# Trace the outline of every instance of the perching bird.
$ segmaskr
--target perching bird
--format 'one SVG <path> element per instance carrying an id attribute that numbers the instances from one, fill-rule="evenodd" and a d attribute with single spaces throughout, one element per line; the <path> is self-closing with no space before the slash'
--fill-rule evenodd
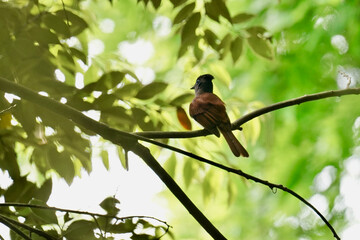
<path id="1" fill-rule="evenodd" d="M 231 130 L 231 124 L 228 116 L 226 112 L 225 104 L 218 96 L 213 93 L 213 87 L 212 80 L 215 78 L 209 74 L 205 74 L 198 77 L 195 84 L 191 89 L 195 89 L 195 97 L 191 103 L 189 109 L 190 116 L 196 120 L 199 123 L 206 129 L 220 138 L 219 130 L 225 138 L 231 150 L 236 157 L 242 156 L 246 157 L 250 156 L 246 150 L 235 137 Z"/>

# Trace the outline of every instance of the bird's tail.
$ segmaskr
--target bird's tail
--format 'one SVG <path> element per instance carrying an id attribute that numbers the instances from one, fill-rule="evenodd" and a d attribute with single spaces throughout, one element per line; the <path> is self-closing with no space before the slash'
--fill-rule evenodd
<path id="1" fill-rule="evenodd" d="M 245 148 L 243 147 L 232 132 L 233 131 L 230 131 L 220 130 L 223 135 L 225 138 L 231 150 L 236 157 L 242 156 L 245 157 L 249 157 L 249 155 Z"/>

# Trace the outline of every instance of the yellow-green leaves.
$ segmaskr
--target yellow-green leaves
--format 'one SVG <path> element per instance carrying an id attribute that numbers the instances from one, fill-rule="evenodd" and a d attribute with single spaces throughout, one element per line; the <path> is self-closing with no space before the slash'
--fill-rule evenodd
<path id="1" fill-rule="evenodd" d="M 154 82 L 144 86 L 137 94 L 135 97 L 143 100 L 151 98 L 156 95 L 160 93 L 165 90 L 165 89 L 168 85 L 166 83 L 160 82 Z"/>
<path id="2" fill-rule="evenodd" d="M 270 41 L 263 35 L 266 31 L 264 28 L 260 27 L 252 27 L 247 29 L 247 32 L 251 35 L 249 36 L 251 37 L 247 38 L 247 42 L 254 52 L 267 59 L 272 60 L 274 56 L 273 50 Z"/>
<path id="3" fill-rule="evenodd" d="M 235 38 L 231 43 L 230 50 L 231 48 L 232 58 L 234 63 L 238 60 L 241 55 L 243 47 L 243 41 L 242 37 L 239 36 Z"/>

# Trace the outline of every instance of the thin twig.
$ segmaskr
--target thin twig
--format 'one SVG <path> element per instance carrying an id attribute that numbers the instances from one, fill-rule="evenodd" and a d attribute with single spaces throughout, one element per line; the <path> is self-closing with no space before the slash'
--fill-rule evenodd
<path id="1" fill-rule="evenodd" d="M 17 104 L 12 104 L 14 105 L 11 105 L 5 109 L 4 109 L 0 111 L 0 115 L 5 113 L 6 112 L 10 111 L 12 109 L 17 106 L 15 105 Z"/>
<path id="2" fill-rule="evenodd" d="M 337 97 L 347 95 L 356 95 L 360 94 L 360 88 L 349 88 L 351 89 L 336 90 L 326 91 L 318 93 L 307 95 L 300 97 L 280 102 L 276 103 L 260 109 L 254 111 L 250 113 L 245 115 L 237 120 L 232 124 L 233 128 L 234 129 L 251 120 L 262 115 L 276 110 L 295 105 L 299 105 L 303 103 L 316 100 L 333 97 Z"/>
<path id="3" fill-rule="evenodd" d="M 10 229 L 20 236 L 24 239 L 27 240 L 31 240 L 31 238 L 29 237 L 24 233 L 16 226 L 14 225 L 16 224 L 11 223 L 10 219 L 2 215 L 0 215 L 0 222 L 7 226 Z"/>
<path id="4" fill-rule="evenodd" d="M 61 208 L 46 206 L 30 204 L 20 203 L 7 202 L 5 203 L 0 203 L 0 207 L 11 207 L 9 206 L 15 207 L 34 208 L 48 210 L 63 212 L 73 213 L 75 214 L 84 215 L 95 216 L 100 217 L 117 219 L 118 220 L 123 221 L 127 219 L 134 218 L 142 218 L 155 220 L 162 223 L 163 224 L 168 226 L 170 225 L 166 222 L 155 217 L 149 216 L 135 216 L 119 217 L 114 215 L 102 214 L 84 211 L 74 210 Z"/>

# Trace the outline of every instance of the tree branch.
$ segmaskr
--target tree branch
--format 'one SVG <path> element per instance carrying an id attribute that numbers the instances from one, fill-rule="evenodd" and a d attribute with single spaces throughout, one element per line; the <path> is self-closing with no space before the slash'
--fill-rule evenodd
<path id="1" fill-rule="evenodd" d="M 183 205 L 206 231 L 215 239 L 226 239 L 213 225 L 191 201 L 176 183 L 166 172 L 151 154 L 147 153 L 149 150 L 143 146 L 137 143 L 137 140 L 142 140 L 160 146 L 167 147 L 167 145 L 140 136 L 114 129 L 102 123 L 96 121 L 86 116 L 72 107 L 60 103 L 48 97 L 40 95 L 33 91 L 4 78 L 0 77 L 0 89 L 3 91 L 10 92 L 22 98 L 46 108 L 55 113 L 68 118 L 77 124 L 100 135 L 104 138 L 116 144 L 121 145 L 124 149 L 132 151 L 137 155 L 145 157 L 143 159 L 146 163 L 151 168 Z"/>
<path id="2" fill-rule="evenodd" d="M 307 95 L 300 97 L 276 103 L 254 111 L 247 114 L 236 120 L 232 124 L 232 130 L 239 129 L 241 125 L 255 118 L 270 112 L 294 105 L 299 105 L 306 102 L 313 101 L 326 98 L 343 96 L 346 95 L 356 95 L 360 94 L 360 88 L 353 88 L 349 89 L 337 90 L 326 91 L 318 93 Z M 203 130 L 189 131 L 180 131 L 176 132 L 172 131 L 165 131 L 161 132 L 159 131 L 155 131 L 135 132 L 136 135 L 154 139 L 171 138 L 190 138 L 209 135 L 213 134 L 204 129 Z"/>
<path id="3" fill-rule="evenodd" d="M 60 208 L 47 206 L 30 204 L 21 203 L 7 202 L 5 203 L 0 203 L 0 207 L 15 207 L 32 208 L 48 210 L 55 211 L 71 213 L 82 215 L 97 216 L 95 217 L 111 218 L 122 221 L 131 218 L 141 218 L 152 219 L 162 223 L 163 224 L 170 227 L 170 225 L 166 222 L 157 218 L 150 216 L 133 216 L 119 217 L 115 215 L 102 214 L 84 211 L 75 210 Z"/>
<path id="4" fill-rule="evenodd" d="M 0 222 L 1 222 L 9 228 L 15 232 L 24 239 L 29 240 L 31 240 L 31 238 L 29 237 L 18 228 L 19 227 L 23 228 L 31 232 L 43 237 L 48 240 L 56 240 L 56 238 L 55 238 L 43 231 L 29 226 L 7 217 L 1 214 L 0 215 Z"/>
<path id="5" fill-rule="evenodd" d="M 188 197 L 177 184 L 172 178 L 162 167 L 151 154 L 148 148 L 145 147 L 140 144 L 136 144 L 132 150 L 134 152 L 141 158 L 145 161 L 148 166 L 155 172 L 156 172 L 158 176 L 165 184 L 168 188 L 181 202 L 185 206 L 188 211 L 214 239 L 226 239 L 220 232 L 205 216 Z"/>
<path id="6" fill-rule="evenodd" d="M 323 92 L 307 95 L 300 97 L 280 102 L 276 103 L 260 109 L 254 111 L 250 113 L 245 115 L 232 123 L 233 129 L 237 129 L 243 124 L 255 118 L 272 111 L 295 105 L 299 105 L 306 102 L 313 101 L 326 98 L 343 96 L 346 95 L 356 95 L 360 94 L 360 88 L 349 88 L 351 89 L 335 90 L 325 91 Z"/>
<path id="7" fill-rule="evenodd" d="M 148 132 L 133 134 L 113 129 L 104 124 L 95 121 L 85 116 L 80 112 L 68 106 L 59 103 L 49 98 L 41 96 L 32 91 L 0 77 L 0 88 L 4 89 L 18 95 L 23 98 L 47 108 L 53 111 L 56 109 L 56 113 L 66 116 L 76 123 L 81 125 L 86 128 L 95 132 L 114 143 L 121 145 L 129 150 L 138 145 L 135 140 L 142 140 L 153 144 L 182 154 L 224 170 L 238 175 L 267 186 L 272 189 L 277 188 L 289 193 L 297 198 L 312 209 L 325 223 L 332 232 L 336 239 L 340 239 L 332 226 L 320 212 L 311 204 L 295 192 L 281 185 L 272 183 L 253 176 L 240 170 L 233 169 L 183 150 L 149 139 L 143 136 L 166 138 L 187 138 L 208 135 L 209 133 L 205 130 L 181 132 Z M 306 102 L 325 98 L 339 96 L 354 94 L 360 94 L 360 87 L 353 89 L 349 89 L 333 91 L 328 91 L 305 96 L 277 103 L 264 108 L 259 109 L 244 116 L 233 123 L 233 129 L 239 129 L 240 125 L 254 118 L 275 110 L 299 104 Z M 150 153 L 149 161 L 154 163 L 153 170 L 160 171 L 156 166 L 157 162 Z M 174 181 L 170 176 L 170 179 L 160 177 L 161 171 L 155 173 L 163 180 Z M 178 198 L 188 210 L 191 213 L 189 206 L 185 206 L 181 199 Z M 173 185 L 168 182 L 164 182 L 168 187 Z M 167 172 L 161 168 L 165 173 Z M 172 191 L 175 190 L 168 188 Z"/>

